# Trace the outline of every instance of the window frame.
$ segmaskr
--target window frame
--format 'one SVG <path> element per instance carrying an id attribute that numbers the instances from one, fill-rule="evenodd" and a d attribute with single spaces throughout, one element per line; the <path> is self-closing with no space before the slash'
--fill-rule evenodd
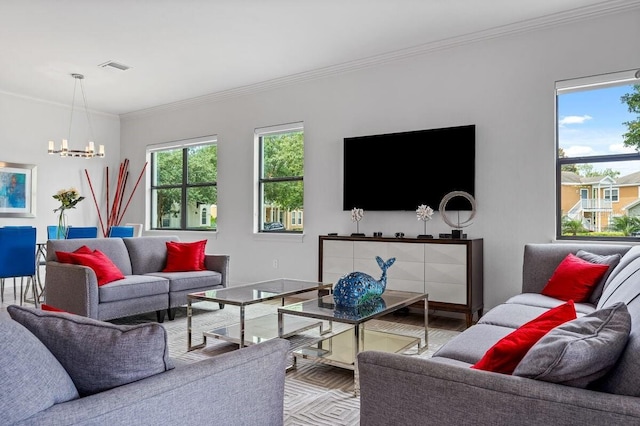
<path id="1" fill-rule="evenodd" d="M 287 227 L 293 219 L 293 214 L 291 217 L 281 216 L 287 212 L 278 212 L 278 221 L 283 224 L 283 229 L 265 230 L 264 224 L 272 221 L 263 216 L 264 208 L 264 185 L 269 183 L 288 182 L 302 182 L 303 200 L 304 198 L 304 156 L 305 152 L 304 141 L 304 122 L 294 122 L 285 124 L 256 128 L 254 131 L 254 138 L 256 163 L 256 178 L 254 216 L 256 219 L 254 225 L 254 234 L 303 234 L 304 230 L 304 225 L 299 229 L 292 229 L 288 230 Z M 296 133 L 301 131 L 303 135 L 302 157 L 303 155 L 303 174 L 299 176 L 294 176 L 267 178 L 263 177 L 264 165 L 264 156 L 263 137 L 268 136 L 291 133 Z M 303 212 L 302 208 L 299 212 Z"/>
<path id="2" fill-rule="evenodd" d="M 207 182 L 189 183 L 188 178 L 189 156 L 189 148 L 200 146 L 204 146 L 215 145 L 217 150 L 218 144 L 218 140 L 217 135 L 206 136 L 181 140 L 158 144 L 148 145 L 146 151 L 147 160 L 150 166 L 147 182 L 148 189 L 147 192 L 148 195 L 146 205 L 148 225 L 150 231 L 181 231 L 218 232 L 217 221 L 215 227 L 187 226 L 187 211 L 188 189 L 200 187 L 216 187 L 216 206 L 219 206 L 217 195 L 217 180 L 213 182 Z M 157 219 L 154 215 L 155 209 L 155 202 L 154 191 L 165 189 L 175 189 L 180 189 L 180 227 L 163 227 L 157 228 L 156 223 Z M 174 184 L 156 185 L 154 183 L 156 167 L 155 161 L 156 157 L 154 154 L 165 151 L 172 151 L 175 150 L 182 150 L 182 182 Z M 202 223 L 201 215 L 202 209 L 198 206 L 198 224 Z M 217 160 L 215 165 L 217 177 L 218 162 Z M 160 217 L 164 224 L 165 219 Z"/>
<path id="3" fill-rule="evenodd" d="M 563 240 L 623 241 L 630 242 L 640 241 L 640 238 L 632 236 L 574 236 L 562 235 L 562 168 L 567 165 L 590 164 L 609 163 L 635 161 L 640 161 L 640 152 L 617 154 L 573 157 L 560 157 L 559 122 L 558 99 L 560 95 L 574 92 L 626 85 L 640 84 L 640 70 L 635 69 L 618 72 L 565 80 L 557 81 L 555 85 L 554 98 L 555 153 L 556 159 L 556 204 L 555 208 L 556 224 L 556 240 Z M 619 202 L 619 188 L 610 188 L 617 191 L 618 196 L 616 200 L 609 200 L 613 203 Z"/>

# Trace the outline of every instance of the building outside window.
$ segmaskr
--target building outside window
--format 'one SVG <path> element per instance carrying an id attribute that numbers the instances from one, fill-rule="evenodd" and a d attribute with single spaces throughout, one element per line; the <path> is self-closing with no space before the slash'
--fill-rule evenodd
<path id="1" fill-rule="evenodd" d="M 557 153 L 556 170 L 557 192 L 557 239 L 586 238 L 600 240 L 627 240 L 640 234 L 640 70 L 633 70 L 556 82 L 556 127 Z"/>
<path id="2" fill-rule="evenodd" d="M 257 187 L 258 232 L 291 232 L 300 233 L 304 230 L 302 217 L 304 194 L 303 178 L 304 174 L 304 132 L 302 122 L 255 129 L 255 136 L 258 162 Z"/>
<path id="3" fill-rule="evenodd" d="M 211 136 L 151 146 L 146 150 L 151 166 L 150 209 L 150 229 L 194 230 L 217 230 L 217 139 Z"/>

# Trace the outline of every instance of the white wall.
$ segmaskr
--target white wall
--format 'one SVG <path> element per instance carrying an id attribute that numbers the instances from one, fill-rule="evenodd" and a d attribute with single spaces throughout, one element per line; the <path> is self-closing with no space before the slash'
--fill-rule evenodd
<path id="1" fill-rule="evenodd" d="M 103 216 L 106 208 L 104 201 L 106 196 L 104 178 L 106 166 L 117 172 L 120 161 L 120 121 L 118 116 L 95 113 L 91 115 L 96 145 L 101 144 L 105 145 L 107 156 L 103 159 L 62 158 L 56 155 L 48 155 L 47 150 L 49 140 L 54 140 L 58 150 L 62 139 L 68 139 L 69 130 L 70 106 L 47 103 L 0 92 L 0 161 L 36 165 L 37 180 L 36 185 L 36 218 L 10 218 L 0 217 L 0 226 L 13 225 L 29 225 L 37 227 L 37 239 L 44 242 L 47 238 L 46 226 L 57 224 L 57 214 L 52 211 L 59 206 L 59 202 L 51 197 L 59 190 L 76 187 L 86 199 L 79 203 L 76 208 L 67 211 L 68 224 L 78 226 L 99 226 L 96 210 L 85 173 L 86 168 L 91 177 L 98 201 L 103 205 Z M 76 108 L 69 149 L 83 149 L 89 139 L 90 133 L 84 110 Z"/>
<path id="2" fill-rule="evenodd" d="M 475 124 L 477 137 L 476 194 L 478 212 L 473 224 L 464 230 L 473 238 L 484 238 L 485 309 L 492 307 L 520 291 L 523 245 L 528 242 L 550 242 L 555 236 L 554 127 L 554 81 L 640 67 L 640 51 L 636 41 L 640 39 L 640 10 L 477 42 L 367 69 L 219 101 L 159 110 L 122 117 L 122 155 L 139 163 L 144 161 L 144 145 L 217 133 L 219 140 L 219 231 L 215 237 L 208 234 L 183 234 L 184 239 L 210 238 L 207 251 L 231 254 L 231 283 L 247 282 L 282 276 L 314 280 L 318 274 L 318 235 L 332 232 L 347 234 L 356 231 L 349 212 L 342 211 L 342 139 L 351 136 Z M 253 128 L 296 121 L 305 121 L 305 236 L 303 242 L 253 237 Z M 360 226 L 361 232 L 381 231 L 387 235 L 402 230 L 408 237 L 423 232 L 413 210 L 408 212 L 366 212 Z M 431 164 L 425 168 L 424 182 L 403 190 L 416 191 L 438 177 L 438 167 L 455 167 L 455 158 L 449 164 Z M 130 221 L 144 221 L 143 193 L 138 194 Z M 437 213 L 428 225 L 430 234 L 449 231 Z M 272 260 L 278 258 L 280 268 L 274 269 Z M 384 167 L 383 153 L 378 167 Z"/>

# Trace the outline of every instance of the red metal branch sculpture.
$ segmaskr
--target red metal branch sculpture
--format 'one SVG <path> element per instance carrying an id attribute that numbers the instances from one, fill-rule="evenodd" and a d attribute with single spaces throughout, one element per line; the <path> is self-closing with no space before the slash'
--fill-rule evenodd
<path id="1" fill-rule="evenodd" d="M 120 165 L 115 188 L 113 192 L 113 199 L 110 207 L 110 191 L 109 168 L 106 166 L 106 208 L 107 214 L 105 223 L 101 214 L 101 210 L 96 197 L 90 176 L 86 168 L 85 172 L 97 211 L 103 236 L 107 237 L 111 227 L 120 225 L 123 218 L 141 179 L 146 169 L 147 163 L 146 161 L 123 209 L 122 207 L 125 196 L 125 192 L 129 173 L 128 169 L 130 160 L 126 159 Z"/>

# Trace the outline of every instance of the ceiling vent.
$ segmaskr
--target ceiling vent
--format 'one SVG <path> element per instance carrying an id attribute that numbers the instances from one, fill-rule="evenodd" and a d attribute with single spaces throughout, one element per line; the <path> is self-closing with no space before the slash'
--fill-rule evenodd
<path id="1" fill-rule="evenodd" d="M 125 71 L 132 68 L 128 66 L 123 64 L 112 61 L 108 61 L 106 62 L 99 65 L 99 66 L 103 68 L 112 68 L 117 69 L 123 71 Z"/>

